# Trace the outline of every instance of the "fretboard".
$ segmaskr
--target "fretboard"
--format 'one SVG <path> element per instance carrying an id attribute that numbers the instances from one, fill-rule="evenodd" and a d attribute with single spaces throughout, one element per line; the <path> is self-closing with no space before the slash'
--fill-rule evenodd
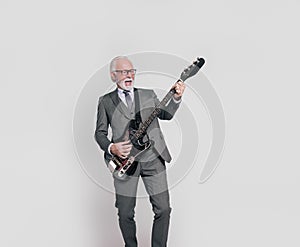
<path id="1" fill-rule="evenodd" d="M 146 120 L 140 125 L 139 129 L 135 132 L 134 137 L 137 139 L 139 139 L 146 131 L 155 118 L 160 114 L 162 107 L 164 107 L 166 105 L 176 92 L 174 88 L 172 88 L 162 100 L 154 109 L 150 115 L 147 120 Z"/>

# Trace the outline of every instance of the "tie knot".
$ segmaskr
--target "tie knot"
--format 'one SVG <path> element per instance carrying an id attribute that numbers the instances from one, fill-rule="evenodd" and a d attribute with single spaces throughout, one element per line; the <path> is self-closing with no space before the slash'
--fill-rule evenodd
<path id="1" fill-rule="evenodd" d="M 129 95 L 129 91 L 125 90 L 122 92 L 126 95 L 124 96 L 128 96 Z"/>

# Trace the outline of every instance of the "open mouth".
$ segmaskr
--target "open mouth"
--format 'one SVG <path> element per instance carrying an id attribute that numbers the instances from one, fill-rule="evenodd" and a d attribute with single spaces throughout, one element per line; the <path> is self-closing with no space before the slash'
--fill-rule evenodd
<path id="1" fill-rule="evenodd" d="M 132 82 L 132 80 L 131 79 L 127 79 L 124 81 L 126 87 L 127 86 L 131 86 Z"/>

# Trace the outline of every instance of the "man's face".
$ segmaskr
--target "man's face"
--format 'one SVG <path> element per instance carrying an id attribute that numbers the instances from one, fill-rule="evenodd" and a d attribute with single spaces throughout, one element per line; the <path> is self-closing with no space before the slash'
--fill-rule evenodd
<path id="1" fill-rule="evenodd" d="M 132 64 L 129 60 L 125 59 L 120 59 L 116 61 L 115 68 L 113 72 L 111 72 L 111 76 L 113 81 L 117 83 L 117 87 L 121 89 L 127 90 L 131 90 L 132 89 L 134 84 L 135 74 L 128 71 L 134 69 Z"/>

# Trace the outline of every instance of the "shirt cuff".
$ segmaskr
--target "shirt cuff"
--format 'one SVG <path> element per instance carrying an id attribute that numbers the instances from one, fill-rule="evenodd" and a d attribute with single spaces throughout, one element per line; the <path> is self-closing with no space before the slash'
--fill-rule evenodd
<path id="1" fill-rule="evenodd" d="M 111 152 L 110 149 L 113 144 L 114 143 L 110 143 L 108 147 L 108 152 L 111 156 L 112 154 Z"/>
<path id="2" fill-rule="evenodd" d="M 172 96 L 172 100 L 177 104 L 181 102 L 182 100 L 182 98 L 181 98 L 178 100 L 177 100 L 173 97 Z"/>

